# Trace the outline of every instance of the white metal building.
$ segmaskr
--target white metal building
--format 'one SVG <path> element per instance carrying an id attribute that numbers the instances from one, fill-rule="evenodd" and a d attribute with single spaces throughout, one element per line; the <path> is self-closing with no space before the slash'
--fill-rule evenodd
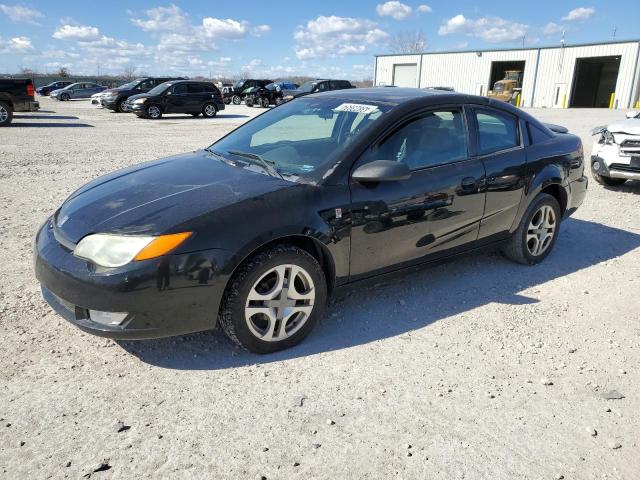
<path id="1" fill-rule="evenodd" d="M 520 105 L 525 106 L 557 108 L 584 107 L 627 108 L 637 107 L 640 93 L 640 40 L 523 49 L 485 50 L 438 52 L 409 55 L 378 55 L 375 59 L 374 85 L 393 85 L 409 87 L 452 87 L 459 92 L 480 95 L 484 95 L 496 81 L 502 79 L 506 70 L 524 70 Z"/>

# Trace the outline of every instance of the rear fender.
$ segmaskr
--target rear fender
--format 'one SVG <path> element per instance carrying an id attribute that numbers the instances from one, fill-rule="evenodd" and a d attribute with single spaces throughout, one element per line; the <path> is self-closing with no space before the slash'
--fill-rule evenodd
<path id="1" fill-rule="evenodd" d="M 510 232 L 513 233 L 518 227 L 526 210 L 536 197 L 540 193 L 548 187 L 553 185 L 557 185 L 564 196 L 564 203 L 566 206 L 567 193 L 564 178 L 565 176 L 558 165 L 551 164 L 547 164 L 538 172 L 533 172 L 529 175 L 524 194 L 522 198 L 518 212 L 511 227 Z"/>

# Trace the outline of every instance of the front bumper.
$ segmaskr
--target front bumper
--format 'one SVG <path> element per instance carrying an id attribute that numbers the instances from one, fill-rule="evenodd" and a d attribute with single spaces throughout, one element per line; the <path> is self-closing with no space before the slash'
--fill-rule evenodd
<path id="1" fill-rule="evenodd" d="M 183 254 L 169 255 L 156 259 L 131 263 L 119 268 L 100 268 L 89 262 L 74 256 L 70 250 L 57 241 L 51 219 L 38 232 L 35 243 L 35 274 L 41 285 L 44 298 L 57 313 L 84 331 L 100 336 L 118 339 L 144 339 L 165 337 L 215 328 L 218 310 L 228 278 L 221 270 L 231 256 L 224 250 L 215 249 Z M 109 325 L 93 321 L 90 317 L 89 310 L 109 312 L 128 312 L 126 319 L 119 325 Z"/>
<path id="2" fill-rule="evenodd" d="M 115 100 L 107 100 L 103 97 L 100 101 L 102 107 L 112 110 L 116 110 L 117 108 L 117 101 Z"/>
<path id="3" fill-rule="evenodd" d="M 638 148 L 626 147 L 624 143 L 620 145 L 616 144 L 595 144 L 591 157 L 590 165 L 592 173 L 605 177 L 630 180 L 640 180 L 640 151 Z M 630 137 L 630 140 L 638 141 L 637 137 Z"/>

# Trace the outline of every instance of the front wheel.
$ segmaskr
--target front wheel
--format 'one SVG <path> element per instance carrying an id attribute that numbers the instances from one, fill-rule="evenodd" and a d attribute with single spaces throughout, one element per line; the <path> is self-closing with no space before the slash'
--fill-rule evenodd
<path id="1" fill-rule="evenodd" d="M 239 95 L 235 95 L 232 97 L 232 101 L 234 105 L 240 105 L 242 101 L 242 99 Z"/>
<path id="2" fill-rule="evenodd" d="M 561 214 L 559 204 L 555 197 L 548 194 L 541 193 L 534 199 L 525 212 L 517 229 L 503 250 L 504 254 L 513 261 L 527 265 L 534 265 L 543 261 L 549 254 L 553 248 L 559 233 Z"/>
<path id="3" fill-rule="evenodd" d="M 13 116 L 13 111 L 10 105 L 4 102 L 0 102 L 0 127 L 10 126 Z"/>
<path id="4" fill-rule="evenodd" d="M 121 113 L 126 113 L 125 107 L 124 106 L 127 99 L 125 98 L 126 99 L 122 99 L 117 103 L 116 112 Z"/>
<path id="5" fill-rule="evenodd" d="M 596 182 L 602 185 L 614 187 L 615 186 L 619 186 L 625 183 L 627 179 L 621 178 L 613 178 L 600 175 L 592 172 L 594 178 Z"/>
<path id="6" fill-rule="evenodd" d="M 233 276 L 226 290 L 219 313 L 219 320 L 222 328 L 228 337 L 243 348 L 256 353 L 271 353 L 291 347 L 299 343 L 307 336 L 323 313 L 326 305 L 327 295 L 325 275 L 316 259 L 306 251 L 291 245 L 279 245 L 253 256 L 243 264 Z"/>
<path id="7" fill-rule="evenodd" d="M 268 108 L 270 104 L 269 100 L 267 97 L 263 97 L 260 102 L 262 107 L 264 108 Z"/>
<path id="8" fill-rule="evenodd" d="M 63 95 L 59 95 L 61 96 L 59 97 L 61 101 L 68 101 L 70 100 L 70 96 L 67 94 L 61 94 Z"/>
<path id="9" fill-rule="evenodd" d="M 146 108 L 146 116 L 151 119 L 160 119 L 162 116 L 162 112 L 159 106 L 155 105 L 151 105 Z"/>

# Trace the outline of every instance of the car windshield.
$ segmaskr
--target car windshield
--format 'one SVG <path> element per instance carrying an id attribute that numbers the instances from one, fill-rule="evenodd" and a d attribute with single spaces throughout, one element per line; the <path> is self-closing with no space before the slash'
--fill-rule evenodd
<path id="1" fill-rule="evenodd" d="M 317 82 L 309 81 L 301 85 L 298 90 L 301 92 L 307 93 L 313 90 L 314 87 L 316 86 Z"/>
<path id="2" fill-rule="evenodd" d="M 505 87 L 506 86 L 502 83 L 496 83 L 494 86 L 494 90 L 498 92 L 504 91 Z"/>
<path id="3" fill-rule="evenodd" d="M 158 85 L 152 89 L 147 93 L 150 95 L 157 95 L 162 93 L 167 89 L 173 85 L 173 83 L 171 82 L 165 82 Z"/>
<path id="4" fill-rule="evenodd" d="M 391 109 L 392 105 L 369 101 L 365 103 L 352 103 L 342 98 L 312 98 L 306 97 L 289 102 L 265 113 L 235 130 L 212 145 L 208 150 L 223 160 L 269 173 L 264 167 L 266 162 L 279 175 L 290 180 L 305 183 L 318 183 L 324 175 L 336 162 L 346 147 L 380 118 L 386 112 Z"/>
<path id="5" fill-rule="evenodd" d="M 245 82 L 245 80 L 238 80 L 234 85 L 234 89 L 240 89 L 242 87 Z"/>
<path id="6" fill-rule="evenodd" d="M 137 79 L 122 85 L 117 88 L 128 89 L 132 89 L 136 87 L 139 83 L 143 81 L 143 79 Z"/>

